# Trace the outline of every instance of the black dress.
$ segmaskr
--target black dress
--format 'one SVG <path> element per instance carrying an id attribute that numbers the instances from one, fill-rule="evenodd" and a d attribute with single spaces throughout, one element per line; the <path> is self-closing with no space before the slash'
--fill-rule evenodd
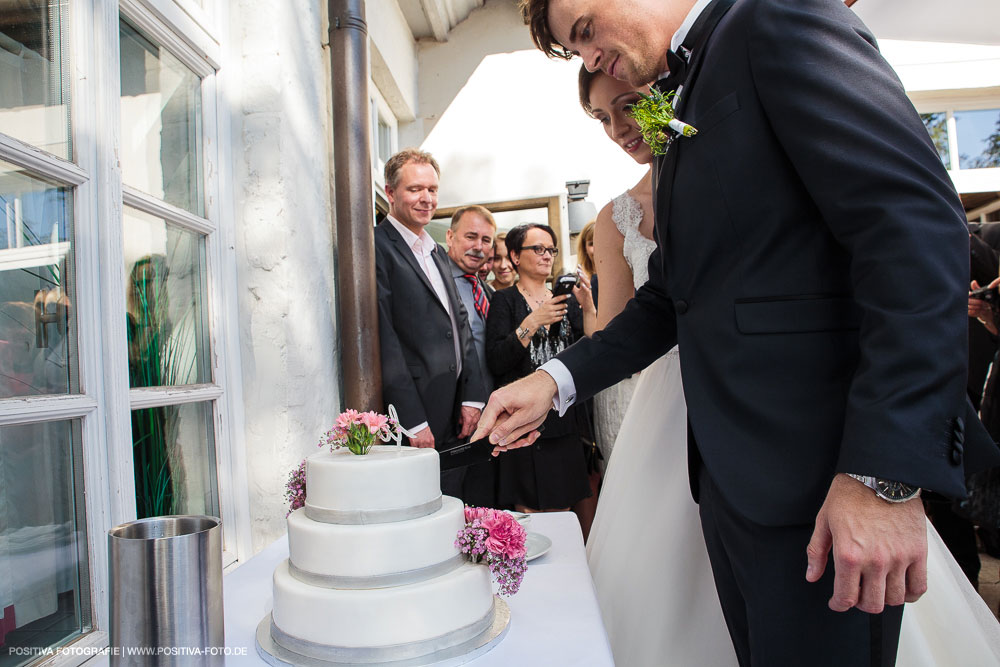
<path id="1" fill-rule="evenodd" d="M 571 406 L 562 418 L 554 411 L 546 418 L 541 436 L 534 445 L 504 453 L 499 456 L 499 500 L 502 505 L 521 505 L 535 509 L 555 509 L 566 508 L 591 494 L 582 443 L 592 439 L 586 411 L 582 406 Z M 583 314 L 578 302 L 570 295 L 566 314 L 560 323 L 557 336 L 544 328 L 536 330 L 527 348 L 516 337 L 516 329 L 531 310 L 518 288 L 514 286 L 496 292 L 491 301 L 486 327 L 486 360 L 498 387 L 527 376 L 583 335 Z"/>

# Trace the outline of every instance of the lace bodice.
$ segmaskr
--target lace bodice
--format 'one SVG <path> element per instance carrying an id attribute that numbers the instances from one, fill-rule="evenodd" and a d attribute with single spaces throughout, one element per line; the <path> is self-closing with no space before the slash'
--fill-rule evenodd
<path id="1" fill-rule="evenodd" d="M 636 290 L 648 280 L 648 259 L 657 245 L 654 241 L 643 236 L 638 230 L 643 218 L 643 211 L 640 203 L 626 191 L 613 200 L 612 218 L 617 228 L 624 236 L 623 254 L 632 271 L 634 286 Z"/>

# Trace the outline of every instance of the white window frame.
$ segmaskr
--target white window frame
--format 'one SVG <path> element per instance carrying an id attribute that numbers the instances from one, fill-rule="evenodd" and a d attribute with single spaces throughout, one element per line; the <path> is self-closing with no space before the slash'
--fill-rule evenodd
<path id="1" fill-rule="evenodd" d="M 398 120 L 379 90 L 374 81 L 369 80 L 370 100 L 371 151 L 371 161 L 373 173 L 373 179 L 377 190 L 384 189 L 384 163 L 380 158 L 380 144 L 378 128 L 380 119 L 390 128 L 390 143 L 388 154 L 391 155 L 398 151 Z"/>
<path id="2" fill-rule="evenodd" d="M 979 171 L 978 169 L 964 169 L 960 167 L 960 147 L 958 146 L 956 112 L 990 109 L 1000 109 L 1000 93 L 993 91 L 985 93 L 979 90 L 966 94 L 943 93 L 938 91 L 927 93 L 914 93 L 911 98 L 919 114 L 936 113 L 945 113 L 949 148 L 949 159 L 948 170 L 954 172 L 961 172 Z"/>
<path id="3" fill-rule="evenodd" d="M 76 491 L 85 502 L 88 561 L 93 630 L 73 641 L 76 646 L 107 646 L 108 554 L 106 532 L 117 524 L 136 519 L 130 416 L 132 408 L 212 401 L 220 511 L 223 517 L 224 565 L 248 559 L 252 553 L 243 431 L 242 382 L 239 360 L 238 311 L 235 290 L 222 288 L 237 284 L 233 211 L 221 203 L 232 201 L 231 146 L 233 139 L 228 116 L 221 108 L 224 97 L 219 74 L 223 51 L 210 26 L 227 25 L 229 3 L 213 0 L 208 13 L 188 0 L 70 0 L 67 38 L 73 161 L 63 160 L 9 136 L 0 135 L 0 158 L 73 190 L 72 205 L 76 324 L 80 394 L 36 396 L 0 400 L 0 426 L 79 419 L 84 469 L 84 489 Z M 126 204 L 206 236 L 207 306 L 213 382 L 195 386 L 129 390 L 125 306 L 126 279 L 123 261 L 123 208 Z M 202 171 L 206 217 L 197 216 L 123 185 L 117 157 L 121 151 L 119 18 L 124 16 L 202 77 Z M 78 664 L 87 658 L 63 655 L 47 662 L 62 665 Z"/>

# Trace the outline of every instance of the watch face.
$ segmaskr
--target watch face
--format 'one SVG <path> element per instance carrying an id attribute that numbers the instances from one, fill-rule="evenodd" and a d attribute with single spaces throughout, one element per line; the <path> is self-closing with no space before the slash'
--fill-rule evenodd
<path id="1" fill-rule="evenodd" d="M 917 487 L 900 482 L 881 479 L 876 479 L 876 490 L 879 495 L 887 500 L 897 502 L 907 500 L 915 495 L 919 491 Z"/>

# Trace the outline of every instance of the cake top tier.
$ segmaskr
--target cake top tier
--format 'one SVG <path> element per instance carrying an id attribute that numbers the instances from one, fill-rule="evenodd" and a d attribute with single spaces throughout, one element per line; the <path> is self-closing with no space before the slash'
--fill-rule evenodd
<path id="1" fill-rule="evenodd" d="M 322 511 L 341 512 L 400 510 L 423 507 L 437 502 L 441 495 L 438 453 L 433 449 L 429 449 L 380 445 L 373 447 L 367 455 L 356 455 L 345 449 L 321 452 L 308 458 L 306 466 L 307 507 Z"/>

